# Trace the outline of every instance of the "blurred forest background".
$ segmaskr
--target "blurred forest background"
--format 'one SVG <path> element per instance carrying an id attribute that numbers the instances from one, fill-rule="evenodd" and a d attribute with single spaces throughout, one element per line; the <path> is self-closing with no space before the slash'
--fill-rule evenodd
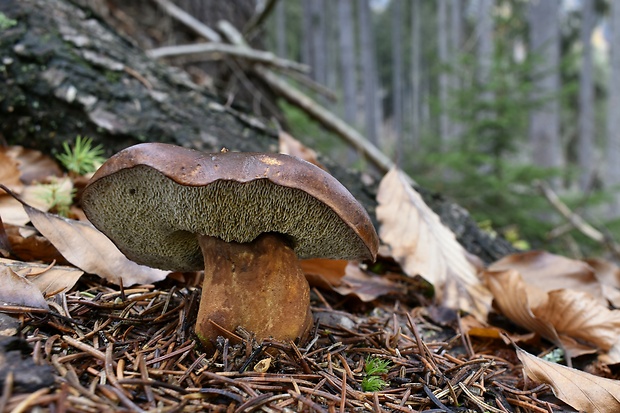
<path id="1" fill-rule="evenodd" d="M 536 180 L 545 180 L 571 209 L 611 237 L 620 233 L 620 1 L 589 0 L 290 0 L 278 1 L 267 25 L 266 47 L 279 56 L 311 65 L 311 77 L 332 93 L 318 94 L 317 99 L 361 132 L 422 185 L 441 192 L 466 207 L 479 222 L 513 239 L 524 238 L 532 244 L 587 254 L 589 240 L 565 222 L 542 195 Z M 295 108 L 281 104 L 293 135 L 308 145 L 360 168 L 364 164 L 335 137 L 324 131 Z"/>
<path id="2" fill-rule="evenodd" d="M 531 247 L 551 249 L 579 257 L 599 253 L 602 244 L 618 245 L 611 240 L 620 239 L 620 2 L 608 0 L 278 0 L 174 0 L 177 6 L 214 29 L 223 18 L 239 28 L 253 49 L 272 51 L 276 56 L 310 66 L 309 77 L 287 71 L 289 84 L 303 91 L 374 144 L 422 186 L 435 191 L 467 208 L 481 226 L 515 241 L 527 241 Z M 305 144 L 352 168 L 371 171 L 374 166 L 337 136 L 297 107 L 278 98 L 263 77 L 248 74 L 242 61 L 212 54 L 158 57 L 189 72 L 195 82 L 265 118 L 272 119 Z M 209 33 L 200 37 L 179 29 L 162 10 L 169 9 L 170 0 L 135 0 L 131 2 L 90 0 L 74 0 L 89 6 L 147 50 L 193 42 L 204 43 Z M 594 227 L 592 232 L 576 219 L 569 223 L 542 193 L 543 186 L 559 196 L 569 209 Z M 265 18 L 260 21 L 252 21 L 254 15 Z"/>

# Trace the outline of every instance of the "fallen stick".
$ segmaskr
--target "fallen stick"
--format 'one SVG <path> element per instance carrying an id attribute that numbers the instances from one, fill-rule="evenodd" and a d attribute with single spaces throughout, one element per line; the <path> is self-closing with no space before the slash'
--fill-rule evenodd
<path id="1" fill-rule="evenodd" d="M 553 207 L 576 229 L 589 238 L 605 246 L 616 255 L 620 257 L 620 247 L 607 235 L 598 230 L 588 223 L 580 216 L 574 212 L 564 203 L 560 199 L 550 186 L 545 181 L 538 180 L 534 182 L 534 184 Z"/>
<path id="2" fill-rule="evenodd" d="M 169 0 L 152 0 L 156 3 L 169 15 L 193 30 L 197 34 L 212 42 L 221 42 L 221 36 L 216 32 L 177 6 Z"/>
<path id="3" fill-rule="evenodd" d="M 311 69 L 307 65 L 285 59 L 280 58 L 271 52 L 257 50 L 224 43 L 212 42 L 207 43 L 200 43 L 170 46 L 166 46 L 148 50 L 147 55 L 155 59 L 160 58 L 195 54 L 202 55 L 225 54 L 255 62 L 264 64 L 287 70 L 291 70 L 306 73 Z"/>

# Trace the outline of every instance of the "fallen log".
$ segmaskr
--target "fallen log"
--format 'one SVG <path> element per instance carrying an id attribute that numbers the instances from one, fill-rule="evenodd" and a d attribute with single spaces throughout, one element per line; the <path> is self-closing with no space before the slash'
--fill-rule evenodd
<path id="1" fill-rule="evenodd" d="M 0 133 L 7 143 L 29 146 L 51 153 L 59 151 L 63 142 L 72 140 L 78 135 L 90 136 L 96 144 L 102 144 L 108 156 L 132 144 L 147 141 L 169 142 L 206 151 L 219 151 L 223 146 L 235 151 L 278 151 L 277 130 L 266 120 L 249 112 L 245 107 L 226 104 L 226 100 L 191 82 L 186 73 L 155 61 L 130 41 L 120 35 L 88 9 L 79 7 L 67 0 L 3 0 L 0 4 L 0 11 L 4 16 L 0 34 Z M 480 230 L 464 209 L 420 188 L 429 204 L 456 234 L 460 242 L 471 252 L 490 262 L 514 250 L 509 244 Z M 359 199 L 373 218 L 376 205 L 375 195 L 379 176 L 370 182 L 360 179 L 360 174 L 340 167 L 338 161 L 324 156 L 319 160 Z"/>

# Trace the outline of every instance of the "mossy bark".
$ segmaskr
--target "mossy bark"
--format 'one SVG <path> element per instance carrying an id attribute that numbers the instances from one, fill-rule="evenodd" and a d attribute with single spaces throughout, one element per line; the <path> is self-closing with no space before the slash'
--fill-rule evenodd
<path id="1" fill-rule="evenodd" d="M 247 151 L 265 151 L 277 149 L 276 134 L 263 121 L 227 106 L 220 99 L 194 84 L 181 72 L 152 60 L 129 41 L 119 36 L 87 10 L 62 0 L 5 0 L 0 3 L 0 12 L 17 23 L 0 31 L 0 131 L 9 143 L 19 143 L 45 150 L 57 150 L 63 141 L 74 139 L 78 135 L 87 135 L 105 146 L 108 155 L 132 144 L 147 141 L 163 141 L 210 151 L 218 151 L 224 146 Z"/>

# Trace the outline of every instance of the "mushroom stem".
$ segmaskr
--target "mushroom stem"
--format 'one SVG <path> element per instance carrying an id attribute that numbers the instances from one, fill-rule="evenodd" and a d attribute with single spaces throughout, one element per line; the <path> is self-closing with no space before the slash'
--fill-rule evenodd
<path id="1" fill-rule="evenodd" d="M 304 274 L 299 266 L 297 256 L 284 236 L 273 233 L 266 233 L 249 243 L 226 242 L 216 237 L 198 235 L 199 241 L 204 257 L 205 273 L 201 301 L 196 326 L 196 333 L 206 347 L 211 347 L 218 335 L 225 335 L 225 330 L 234 332 L 237 327 L 241 327 L 255 334 L 258 340 L 270 337 L 279 340 L 293 340 L 304 337 L 312 325 L 312 318 L 309 302 L 309 286 Z"/>

